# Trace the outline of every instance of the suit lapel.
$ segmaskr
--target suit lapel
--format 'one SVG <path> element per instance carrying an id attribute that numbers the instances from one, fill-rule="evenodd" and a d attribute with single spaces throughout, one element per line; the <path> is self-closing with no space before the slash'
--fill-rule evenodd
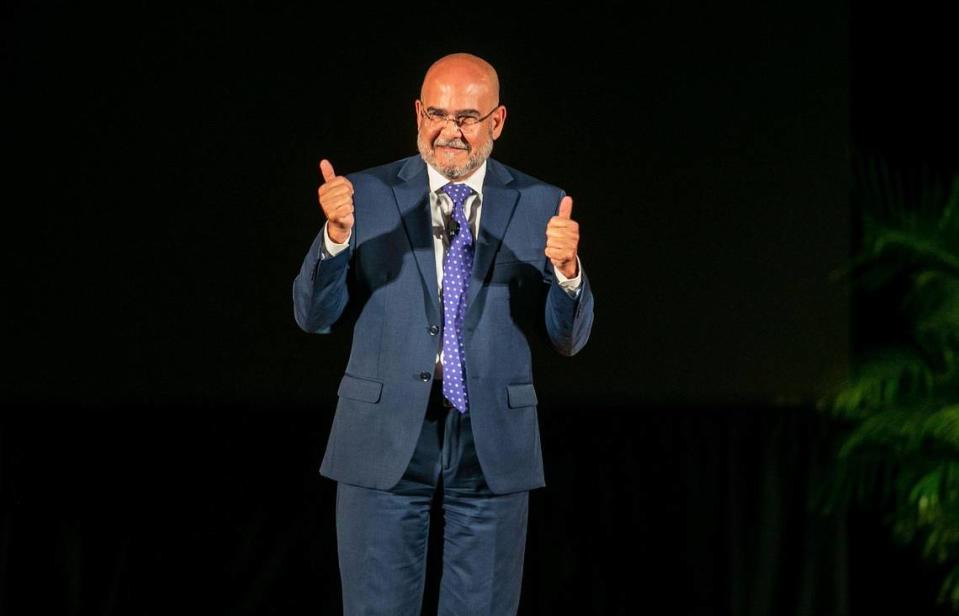
<path id="1" fill-rule="evenodd" d="M 484 180 L 482 210 L 476 245 L 472 275 L 467 297 L 467 313 L 482 286 L 495 256 L 499 248 L 517 203 L 519 195 L 519 191 L 506 186 L 514 180 L 507 169 L 492 159 L 488 159 L 486 176 Z"/>
<path id="2" fill-rule="evenodd" d="M 392 188 L 399 212 L 432 307 L 432 317 L 438 319 L 440 314 L 432 228 L 432 220 L 428 197 L 429 184 L 425 164 L 420 157 L 412 157 L 402 167 Z M 507 169 L 492 159 L 488 159 L 486 176 L 484 181 L 482 211 L 476 242 L 473 268 L 467 298 L 467 313 L 480 291 L 504 236 L 518 201 L 519 192 L 508 186 L 514 179 Z"/>
<path id="3" fill-rule="evenodd" d="M 432 220 L 428 197 L 429 186 L 425 164 L 418 156 L 409 159 L 400 170 L 397 183 L 392 187 L 402 221 L 409 239 L 418 268 L 429 297 L 433 323 L 439 320 L 438 290 L 434 246 L 432 235 Z"/>

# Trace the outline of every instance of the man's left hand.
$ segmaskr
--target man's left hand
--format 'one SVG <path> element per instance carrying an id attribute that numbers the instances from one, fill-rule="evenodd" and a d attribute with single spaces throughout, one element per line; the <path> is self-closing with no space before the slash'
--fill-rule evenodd
<path id="1" fill-rule="evenodd" d="M 546 244 L 545 253 L 549 258 L 555 269 L 562 273 L 566 278 L 572 279 L 578 274 L 577 255 L 577 250 L 579 238 L 579 224 L 571 218 L 573 199 L 566 195 L 560 202 L 558 213 L 549 220 L 546 230 Z"/>

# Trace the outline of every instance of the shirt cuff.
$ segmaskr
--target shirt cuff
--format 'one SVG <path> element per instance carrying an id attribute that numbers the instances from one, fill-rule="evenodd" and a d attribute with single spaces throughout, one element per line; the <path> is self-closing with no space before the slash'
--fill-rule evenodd
<path id="1" fill-rule="evenodd" d="M 345 242 L 341 243 L 336 243 L 331 240 L 327 230 L 328 223 L 324 223 L 323 232 L 324 237 L 322 253 L 322 259 L 333 258 L 343 251 L 348 248 L 351 234 L 347 237 Z"/>
<path id="2" fill-rule="evenodd" d="M 577 257 L 577 275 L 573 278 L 567 278 L 558 270 L 554 268 L 554 272 L 558 284 L 570 297 L 574 299 L 578 297 L 581 289 L 582 277 L 582 266 L 578 256 Z"/>

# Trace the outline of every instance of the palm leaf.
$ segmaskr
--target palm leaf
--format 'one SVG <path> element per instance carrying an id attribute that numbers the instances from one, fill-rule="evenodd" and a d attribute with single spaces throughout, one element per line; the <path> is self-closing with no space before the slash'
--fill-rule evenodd
<path id="1" fill-rule="evenodd" d="M 926 558 L 949 566 L 939 597 L 959 612 L 959 360 L 959 175 L 946 183 L 926 170 L 917 175 L 893 174 L 882 160 L 858 160 L 852 202 L 862 210 L 862 243 L 860 253 L 831 277 L 845 279 L 862 294 L 866 308 L 891 321 L 885 327 L 902 335 L 890 337 L 896 344 L 856 359 L 850 379 L 825 407 L 846 424 L 846 434 L 837 449 L 836 467 L 817 495 L 823 511 L 835 511 L 856 500 L 892 510 L 887 520 L 896 539 L 917 544 Z M 889 340 L 888 331 L 877 331 L 877 340 Z M 888 302 L 888 310 L 875 310 Z"/>

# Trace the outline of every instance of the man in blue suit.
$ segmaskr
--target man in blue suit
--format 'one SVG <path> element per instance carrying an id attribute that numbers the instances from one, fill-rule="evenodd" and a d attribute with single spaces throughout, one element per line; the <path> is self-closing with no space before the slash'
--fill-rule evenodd
<path id="1" fill-rule="evenodd" d="M 327 160 L 321 161 L 320 204 L 327 221 L 307 253 L 293 287 L 295 320 L 306 332 L 325 333 L 340 320 L 353 324 L 353 343 L 320 473 L 337 481 L 336 524 L 344 614 L 420 615 L 422 600 L 431 505 L 436 502 L 443 515 L 443 569 L 440 583 L 439 614 L 514 615 L 519 603 L 530 489 L 545 486 L 529 338 L 544 336 L 561 355 L 575 355 L 587 341 L 593 320 L 593 295 L 577 254 L 579 228 L 571 218 L 572 200 L 559 189 L 488 158 L 506 120 L 495 69 L 482 59 L 468 54 L 454 54 L 437 60 L 428 70 L 415 105 L 419 155 L 341 177 Z"/>

